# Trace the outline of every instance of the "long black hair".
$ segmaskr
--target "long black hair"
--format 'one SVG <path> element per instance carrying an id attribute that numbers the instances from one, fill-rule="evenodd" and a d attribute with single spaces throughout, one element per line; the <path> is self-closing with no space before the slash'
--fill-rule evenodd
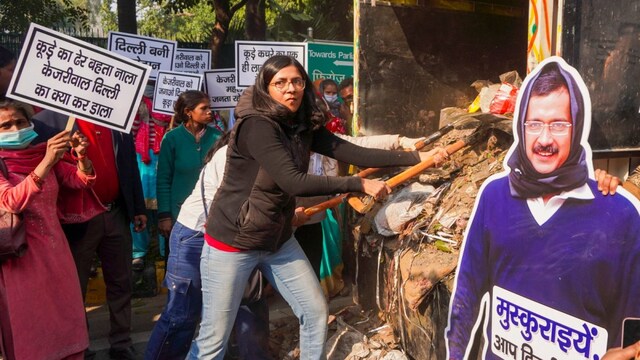
<path id="1" fill-rule="evenodd" d="M 322 112 L 316 105 L 315 101 L 316 97 L 313 84 L 305 70 L 297 60 L 289 56 L 277 55 L 268 59 L 262 66 L 255 83 L 252 101 L 254 109 L 261 112 L 270 117 L 276 119 L 293 119 L 297 116 L 298 121 L 309 121 L 312 129 L 316 129 L 323 125 L 324 119 Z M 302 103 L 296 114 L 292 113 L 288 108 L 274 100 L 270 95 L 268 88 L 270 83 L 273 78 L 279 71 L 288 66 L 295 66 L 298 71 L 305 82 L 305 86 Z"/>

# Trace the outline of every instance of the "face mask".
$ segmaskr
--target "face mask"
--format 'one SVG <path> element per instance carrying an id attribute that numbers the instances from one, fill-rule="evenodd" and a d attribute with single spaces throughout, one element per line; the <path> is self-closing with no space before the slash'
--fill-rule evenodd
<path id="1" fill-rule="evenodd" d="M 338 97 L 337 94 L 335 95 L 324 95 L 325 100 L 329 103 L 333 103 L 337 101 Z"/>
<path id="2" fill-rule="evenodd" d="M 17 131 L 9 132 L 0 132 L 0 148 L 5 149 L 24 149 L 29 146 L 32 141 L 38 136 L 34 129 L 33 123 L 29 127 L 21 129 Z"/>

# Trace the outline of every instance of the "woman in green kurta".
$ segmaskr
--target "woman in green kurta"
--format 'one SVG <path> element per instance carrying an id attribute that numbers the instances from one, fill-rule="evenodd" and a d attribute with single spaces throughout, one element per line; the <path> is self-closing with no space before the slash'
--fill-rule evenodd
<path id="1" fill-rule="evenodd" d="M 213 116 L 208 97 L 205 93 L 198 91 L 186 91 L 180 95 L 175 105 L 174 121 L 181 125 L 167 133 L 163 139 L 161 146 L 158 163 L 157 182 L 158 216 L 158 229 L 161 235 L 168 239 L 174 222 L 184 201 L 192 191 L 197 181 L 200 171 L 203 166 L 206 153 L 221 135 L 220 130 L 207 125 L 212 122 Z"/>

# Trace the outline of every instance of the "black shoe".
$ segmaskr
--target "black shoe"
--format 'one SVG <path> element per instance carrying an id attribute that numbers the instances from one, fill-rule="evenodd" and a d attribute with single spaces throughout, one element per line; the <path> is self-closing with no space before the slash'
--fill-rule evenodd
<path id="1" fill-rule="evenodd" d="M 140 257 L 142 258 L 136 258 L 132 260 L 132 270 L 135 271 L 140 271 L 144 270 L 145 266 L 145 263 L 144 258 Z"/>
<path id="2" fill-rule="evenodd" d="M 135 360 L 137 354 L 132 345 L 131 347 L 122 349 L 117 349 L 111 348 L 109 351 L 109 356 L 111 359 L 124 360 Z"/>

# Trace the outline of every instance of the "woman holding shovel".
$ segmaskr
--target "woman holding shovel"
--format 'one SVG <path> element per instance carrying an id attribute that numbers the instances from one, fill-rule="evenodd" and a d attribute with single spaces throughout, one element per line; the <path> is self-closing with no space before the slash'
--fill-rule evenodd
<path id="1" fill-rule="evenodd" d="M 324 345 L 327 331 L 328 307 L 314 272 L 292 233 L 292 219 L 294 220 L 295 197 L 350 192 L 364 192 L 376 198 L 384 197 L 390 190 L 383 181 L 348 177 L 315 176 L 307 174 L 310 150 L 346 162 L 366 167 L 405 166 L 415 164 L 428 155 L 411 152 L 368 149 L 358 147 L 336 137 L 323 127 L 325 118 L 315 104 L 315 96 L 311 82 L 303 67 L 295 59 L 285 56 L 274 56 L 264 63 L 253 87 L 244 92 L 236 109 L 238 120 L 231 134 L 225 173 L 218 191 L 213 201 L 206 225 L 205 241 L 201 261 L 203 304 L 203 316 L 199 334 L 190 351 L 189 359 L 222 359 L 247 280 L 252 270 L 257 266 L 276 289 L 289 303 L 300 320 L 301 359 L 321 359 L 325 357 Z"/>

